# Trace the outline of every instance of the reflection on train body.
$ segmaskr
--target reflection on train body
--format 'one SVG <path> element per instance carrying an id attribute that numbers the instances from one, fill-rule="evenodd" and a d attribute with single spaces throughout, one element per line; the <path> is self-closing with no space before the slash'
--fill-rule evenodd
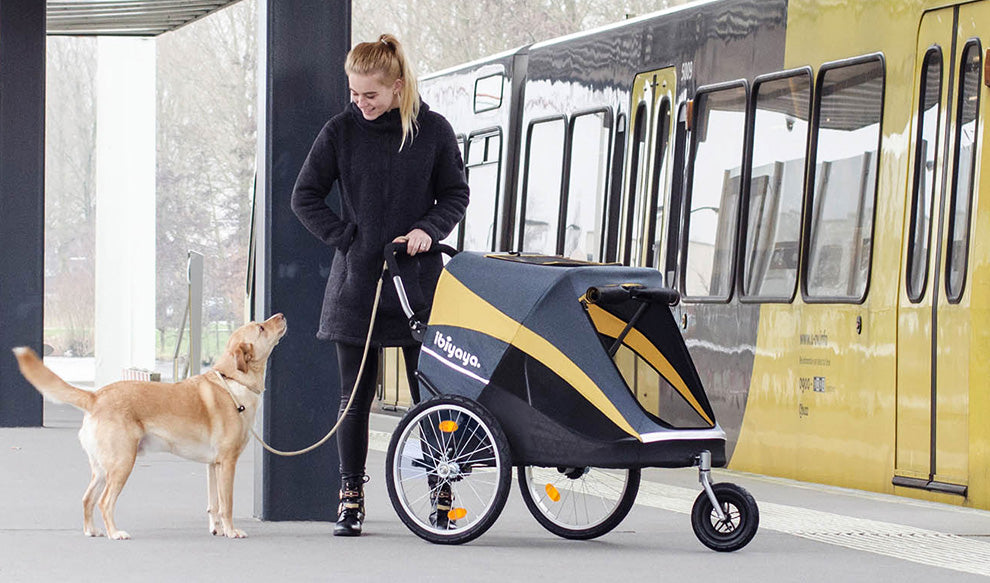
<path id="1" fill-rule="evenodd" d="M 652 14 L 590 32 L 542 42 L 434 74 L 422 81 L 423 98 L 452 122 L 461 142 L 472 198 L 465 219 L 446 242 L 465 250 L 527 252 L 656 268 L 684 300 L 673 309 L 728 440 L 731 468 L 990 508 L 990 393 L 986 386 L 990 365 L 981 353 L 990 348 L 990 234 L 986 228 L 990 206 L 982 185 L 985 51 L 990 41 L 990 1 L 946 5 L 935 0 L 856 2 L 813 0 L 712 0 Z M 633 352 L 621 348 L 614 356 L 617 367 L 648 414 L 671 419 L 683 405 L 660 372 Z M 385 350 L 380 393 L 383 405 L 409 406 L 399 351 Z"/>

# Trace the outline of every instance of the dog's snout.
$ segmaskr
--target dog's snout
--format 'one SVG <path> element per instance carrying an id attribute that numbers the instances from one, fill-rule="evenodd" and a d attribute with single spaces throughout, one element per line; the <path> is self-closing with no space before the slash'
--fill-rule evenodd
<path id="1" fill-rule="evenodd" d="M 279 330 L 279 334 L 280 336 L 287 331 L 287 320 L 282 313 L 276 313 L 269 318 L 266 322 L 275 327 L 275 328 Z"/>

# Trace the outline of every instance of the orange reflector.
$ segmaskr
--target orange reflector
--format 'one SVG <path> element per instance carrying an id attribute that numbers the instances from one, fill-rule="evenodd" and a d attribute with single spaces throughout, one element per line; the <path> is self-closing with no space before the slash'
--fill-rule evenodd
<path id="1" fill-rule="evenodd" d="M 447 512 L 448 520 L 458 520 L 463 518 L 467 515 L 467 510 L 463 508 L 453 508 Z"/>
<path id="2" fill-rule="evenodd" d="M 560 498 L 559 492 L 553 485 L 548 483 L 545 487 L 545 491 L 550 499 L 555 502 L 559 502 Z"/>
<path id="3" fill-rule="evenodd" d="M 442 432 L 449 433 L 455 432 L 459 428 L 456 422 L 450 420 L 446 420 L 439 423 L 439 428 Z"/>

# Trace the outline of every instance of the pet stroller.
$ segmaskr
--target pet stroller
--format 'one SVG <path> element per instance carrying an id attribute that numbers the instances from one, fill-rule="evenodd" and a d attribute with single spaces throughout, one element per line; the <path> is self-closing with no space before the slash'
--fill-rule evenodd
<path id="1" fill-rule="evenodd" d="M 745 489 L 730 483 L 711 484 L 709 469 L 726 465 L 725 440 L 669 307 L 679 300 L 677 292 L 661 287 L 657 270 L 580 262 L 558 257 L 460 252 L 441 245 L 438 249 L 451 256 L 441 275 L 427 323 L 409 305 L 395 253 L 404 253 L 404 244 L 392 244 L 385 251 L 390 274 L 415 336 L 423 344 L 416 374 L 422 388 L 432 395 L 406 412 L 392 436 L 386 459 L 386 479 L 390 500 L 403 523 L 417 535 L 433 543 L 460 544 L 480 536 L 493 524 L 505 505 L 514 465 L 525 504 L 539 523 L 554 534 L 571 539 L 592 539 L 613 530 L 633 507 L 643 467 L 699 467 L 702 490 L 694 503 L 691 521 L 700 542 L 719 552 L 743 548 L 756 533 L 760 516 L 755 500 Z M 632 392 L 616 360 L 621 356 L 643 361 L 666 391 L 656 411 L 647 411 Z"/>

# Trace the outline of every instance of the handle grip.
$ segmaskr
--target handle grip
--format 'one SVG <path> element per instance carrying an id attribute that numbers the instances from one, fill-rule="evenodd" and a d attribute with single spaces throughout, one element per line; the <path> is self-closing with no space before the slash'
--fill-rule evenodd
<path id="1" fill-rule="evenodd" d="M 631 299 L 647 303 L 663 304 L 671 306 L 678 304 L 681 297 L 676 290 L 660 287 L 638 287 L 607 286 L 603 287 L 592 287 L 587 290 L 586 297 L 590 303 L 604 305 L 621 303 Z"/>
<path id="2" fill-rule="evenodd" d="M 385 245 L 383 253 L 386 264 L 399 298 L 403 311 L 409 319 L 413 319 L 415 312 L 410 304 L 401 278 L 402 274 L 396 256 L 399 253 L 406 253 L 407 248 L 407 244 L 403 242 L 393 242 Z M 455 256 L 459 251 L 445 244 L 439 243 L 434 243 L 428 250 L 421 253 L 430 253 L 441 252 L 451 257 Z"/>

